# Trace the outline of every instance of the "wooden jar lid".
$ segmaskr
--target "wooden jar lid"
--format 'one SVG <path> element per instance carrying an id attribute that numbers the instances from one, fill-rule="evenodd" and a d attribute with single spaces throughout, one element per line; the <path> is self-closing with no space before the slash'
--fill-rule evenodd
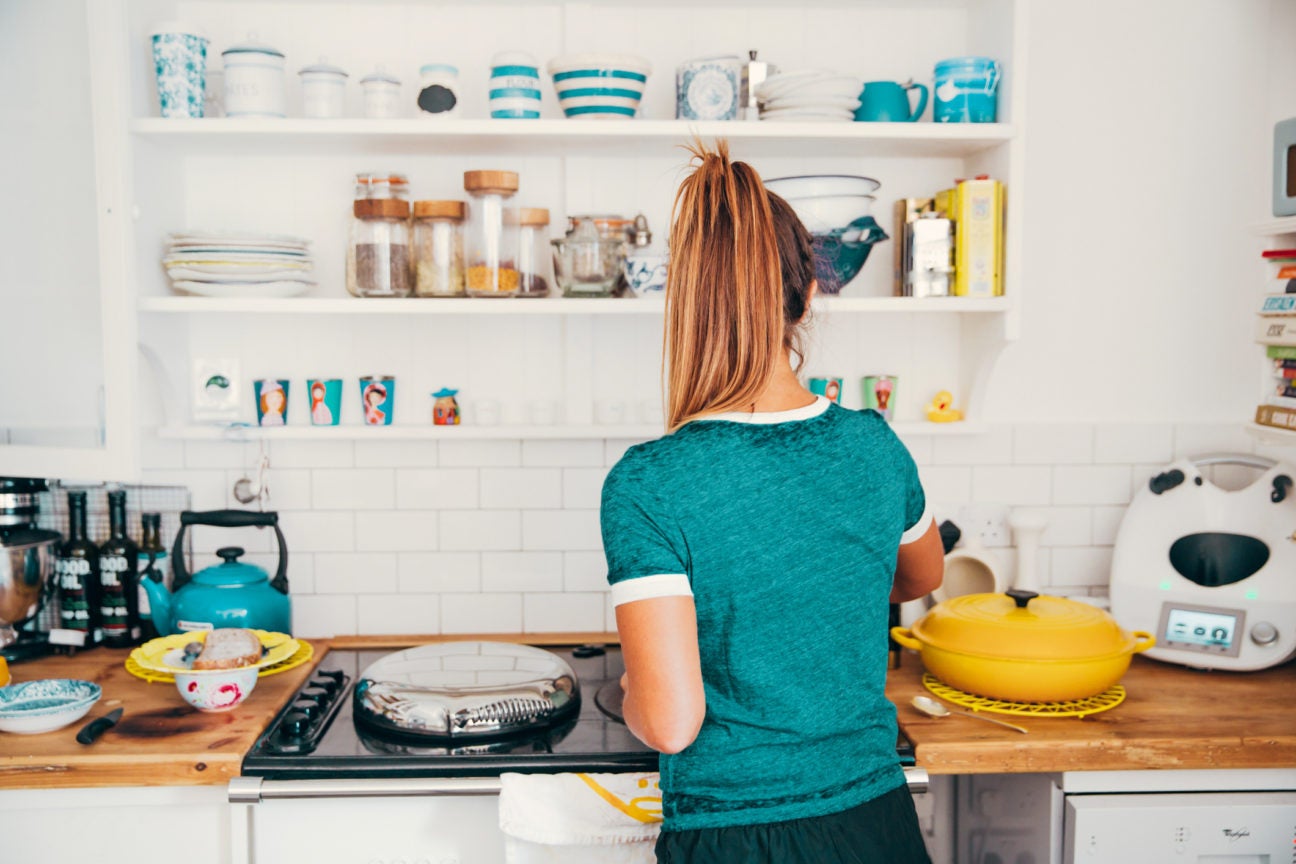
<path id="1" fill-rule="evenodd" d="M 548 208 L 518 208 L 516 212 L 515 223 L 521 226 L 545 226 L 549 225 L 550 219 L 550 214 Z"/>
<path id="2" fill-rule="evenodd" d="M 410 214 L 410 206 L 407 200 L 390 199 L 361 199 L 353 201 L 353 212 L 356 218 L 381 218 L 408 219 Z"/>
<path id="3" fill-rule="evenodd" d="M 445 218 L 461 220 L 465 217 L 465 205 L 463 201 L 453 200 L 418 200 L 413 203 L 413 214 L 415 218 Z"/>
<path id="4" fill-rule="evenodd" d="M 517 172 L 490 170 L 465 171 L 464 178 L 464 187 L 466 191 L 511 194 L 517 192 L 519 187 L 519 178 Z"/>

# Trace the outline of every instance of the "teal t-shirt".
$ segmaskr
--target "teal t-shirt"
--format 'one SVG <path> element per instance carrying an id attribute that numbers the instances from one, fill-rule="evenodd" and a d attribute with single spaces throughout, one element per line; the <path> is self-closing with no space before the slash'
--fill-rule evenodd
<path id="1" fill-rule="evenodd" d="M 601 526 L 613 593 L 636 589 L 625 581 L 683 573 L 695 600 L 706 715 L 696 740 L 679 754 L 663 754 L 660 761 L 665 831 L 774 822 L 841 812 L 890 791 L 905 781 L 895 756 L 896 714 L 884 695 L 888 645 L 888 604 L 899 545 L 920 535 L 930 521 L 915 464 L 904 445 L 875 411 L 852 412 L 822 399 L 802 410 L 693 421 L 669 436 L 630 448 L 609 474 L 602 491 Z"/>

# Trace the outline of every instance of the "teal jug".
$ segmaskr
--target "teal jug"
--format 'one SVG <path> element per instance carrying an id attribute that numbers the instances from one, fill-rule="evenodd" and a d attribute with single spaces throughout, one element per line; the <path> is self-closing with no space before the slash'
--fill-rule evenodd
<path id="1" fill-rule="evenodd" d="M 288 592 L 286 543 L 277 522 L 277 514 L 234 510 L 180 513 L 181 527 L 176 537 L 171 558 L 173 566 L 173 590 L 169 592 L 164 585 L 151 579 L 142 579 L 141 584 L 148 596 L 152 617 L 160 634 L 231 627 L 291 633 L 291 605 Z M 261 526 L 273 528 L 278 544 L 278 565 L 273 581 L 264 569 L 238 560 L 245 552 L 240 547 L 223 547 L 215 553 L 224 561 L 190 575 L 185 566 L 184 545 L 185 533 L 190 525 L 225 527 Z"/>
<path id="2" fill-rule="evenodd" d="M 902 84 L 888 81 L 866 82 L 860 97 L 860 105 L 856 110 L 854 116 L 855 121 L 872 122 L 915 122 L 920 118 L 926 108 L 929 92 L 925 85 L 911 81 Z M 915 88 L 920 91 L 916 109 L 911 109 L 908 91 Z"/>

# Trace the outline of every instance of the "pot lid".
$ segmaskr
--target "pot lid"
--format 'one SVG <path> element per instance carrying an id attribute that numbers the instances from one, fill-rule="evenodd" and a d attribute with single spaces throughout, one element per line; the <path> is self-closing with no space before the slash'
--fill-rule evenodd
<path id="1" fill-rule="evenodd" d="M 222 57 L 233 54 L 260 54 L 273 57 L 284 58 L 284 53 L 266 44 L 258 42 L 255 34 L 250 34 L 247 42 L 231 46 L 221 52 Z"/>
<path id="2" fill-rule="evenodd" d="M 579 686 L 574 672 L 564 660 L 550 652 L 530 646 L 480 641 L 461 641 L 420 646 L 386 656 L 364 670 L 353 692 L 355 717 L 380 728 L 407 735 L 431 739 L 491 737 L 547 729 L 577 712 L 580 701 Z"/>
<path id="3" fill-rule="evenodd" d="M 392 74 L 385 71 L 382 67 L 378 67 L 372 72 L 360 79 L 360 84 L 385 83 L 396 85 L 401 84 L 400 79 Z"/>
<path id="4" fill-rule="evenodd" d="M 1059 597 L 1012 589 L 1008 592 L 964 595 L 938 603 L 912 628 L 914 635 L 925 643 L 946 651 L 993 658 L 1028 660 L 1059 660 L 1094 659 L 1119 654 L 1132 649 L 1135 641 L 1108 613 L 1088 604 Z"/>
<path id="5" fill-rule="evenodd" d="M 420 75 L 429 75 L 435 73 L 442 73 L 454 76 L 458 76 L 459 72 L 458 68 L 454 65 L 442 63 L 431 63 L 420 66 Z"/>
<path id="6" fill-rule="evenodd" d="M 328 63 L 326 58 L 321 57 L 317 63 L 301 68 L 298 73 L 300 75 L 335 75 L 344 78 L 349 77 L 348 73 L 341 68 Z"/>
<path id="7" fill-rule="evenodd" d="M 215 553 L 223 559 L 223 563 L 207 567 L 193 575 L 192 581 L 204 585 L 226 587 L 255 584 L 268 581 L 269 577 L 264 568 L 237 560 L 246 553 L 242 547 L 222 547 Z"/>

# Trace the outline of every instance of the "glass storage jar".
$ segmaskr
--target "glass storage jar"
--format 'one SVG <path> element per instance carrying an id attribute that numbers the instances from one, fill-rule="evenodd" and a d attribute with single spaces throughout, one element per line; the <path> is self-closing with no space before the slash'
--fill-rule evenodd
<path id="1" fill-rule="evenodd" d="M 519 275 L 518 297 L 549 297 L 552 281 L 552 260 L 548 228 L 550 220 L 549 211 L 543 208 L 519 208 L 517 212 L 518 238 L 517 270 Z"/>
<path id="2" fill-rule="evenodd" d="M 586 218 L 562 239 L 552 240 L 555 277 L 564 297 L 609 297 L 613 295 L 621 275 L 622 262 L 624 258 L 624 237 L 607 237 L 602 235 L 593 220 Z"/>
<path id="3" fill-rule="evenodd" d="M 412 262 L 409 225 L 410 205 L 407 199 L 408 179 L 400 174 L 367 172 L 356 175 L 356 189 L 347 255 L 347 289 L 352 295 L 366 297 L 408 297 L 412 290 Z"/>
<path id="4" fill-rule="evenodd" d="M 466 270 L 466 291 L 473 297 L 493 297 L 516 296 L 518 289 L 518 272 L 516 268 L 517 232 L 513 219 L 506 214 L 513 209 L 513 199 L 519 187 L 518 175 L 511 171 L 477 170 L 464 173 L 464 188 L 469 194 L 464 234 Z"/>
<path id="5" fill-rule="evenodd" d="M 413 204 L 413 234 L 415 254 L 415 295 L 423 297 L 451 297 L 464 295 L 463 221 L 465 211 L 464 202 L 455 200 L 419 200 Z"/>

